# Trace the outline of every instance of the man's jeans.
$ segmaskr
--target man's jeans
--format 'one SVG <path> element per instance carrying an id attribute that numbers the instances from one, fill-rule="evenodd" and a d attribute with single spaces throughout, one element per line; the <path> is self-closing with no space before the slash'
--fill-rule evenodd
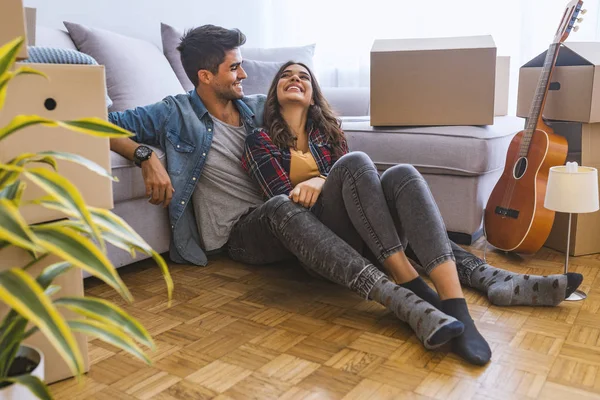
<path id="1" fill-rule="evenodd" d="M 316 204 L 309 210 L 293 202 L 285 195 L 274 197 L 241 218 L 233 228 L 228 245 L 229 254 L 235 260 L 251 264 L 263 264 L 282 261 L 296 257 L 309 270 L 332 281 L 345 286 L 366 298 L 373 286 L 384 274 L 362 255 L 369 250 L 379 264 L 396 251 L 405 250 L 408 242 L 427 274 L 442 262 L 456 258 L 459 263 L 467 264 L 466 281 L 472 269 L 484 262 L 451 242 L 448 238 L 442 218 L 425 181 L 415 169 L 408 165 L 399 165 L 389 169 L 380 178 L 374 165 L 366 154 L 359 152 L 352 152 L 341 158 L 332 168 Z"/>

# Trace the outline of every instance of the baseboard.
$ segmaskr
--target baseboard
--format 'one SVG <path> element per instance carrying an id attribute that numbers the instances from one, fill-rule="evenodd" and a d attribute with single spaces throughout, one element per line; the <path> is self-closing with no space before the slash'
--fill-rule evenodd
<path id="1" fill-rule="evenodd" d="M 468 234 L 459 232 L 448 232 L 448 235 L 451 240 L 458 244 L 467 245 L 471 245 L 482 236 L 483 232 L 483 227 L 476 232 L 472 234 Z"/>

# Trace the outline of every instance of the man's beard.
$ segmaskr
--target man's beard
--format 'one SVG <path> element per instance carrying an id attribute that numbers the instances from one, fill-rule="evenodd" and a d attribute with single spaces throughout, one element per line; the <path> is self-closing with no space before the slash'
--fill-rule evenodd
<path id="1" fill-rule="evenodd" d="M 233 85 L 231 85 L 224 87 L 219 85 L 217 88 L 216 93 L 219 98 L 223 100 L 228 101 L 237 100 L 243 98 L 244 94 L 242 89 L 242 93 L 238 93 L 234 88 Z"/>

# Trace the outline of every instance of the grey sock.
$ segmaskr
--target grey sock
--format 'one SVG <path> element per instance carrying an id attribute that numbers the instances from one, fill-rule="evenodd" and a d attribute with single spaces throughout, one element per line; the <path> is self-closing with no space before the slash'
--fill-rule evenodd
<path id="1" fill-rule="evenodd" d="M 380 303 L 390 310 L 394 312 L 399 319 L 409 324 L 416 334 L 419 339 L 427 349 L 434 349 L 441 346 L 455 337 L 459 336 L 464 331 L 464 325 L 456 319 L 440 311 L 425 301 L 420 298 L 411 291 L 400 286 L 392 282 L 385 277 L 376 282 L 369 294 L 371 299 Z"/>
<path id="2" fill-rule="evenodd" d="M 545 276 L 527 275 L 514 273 L 485 264 L 474 269 L 470 277 L 472 287 L 487 293 L 488 298 L 492 304 L 500 306 L 522 305 L 539 306 L 555 306 L 564 300 L 570 293 L 573 286 L 579 287 L 581 274 L 561 274 Z"/>

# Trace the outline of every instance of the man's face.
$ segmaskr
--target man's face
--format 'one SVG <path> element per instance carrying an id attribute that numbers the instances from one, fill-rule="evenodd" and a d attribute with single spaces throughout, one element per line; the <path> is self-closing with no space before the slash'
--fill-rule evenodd
<path id="1" fill-rule="evenodd" d="M 211 86 L 217 96 L 224 100 L 230 101 L 231 100 L 241 99 L 244 95 L 241 81 L 247 77 L 247 76 L 241 65 L 242 61 L 240 50 L 236 48 L 225 53 L 224 61 L 219 65 L 217 74 L 213 76 Z"/>

